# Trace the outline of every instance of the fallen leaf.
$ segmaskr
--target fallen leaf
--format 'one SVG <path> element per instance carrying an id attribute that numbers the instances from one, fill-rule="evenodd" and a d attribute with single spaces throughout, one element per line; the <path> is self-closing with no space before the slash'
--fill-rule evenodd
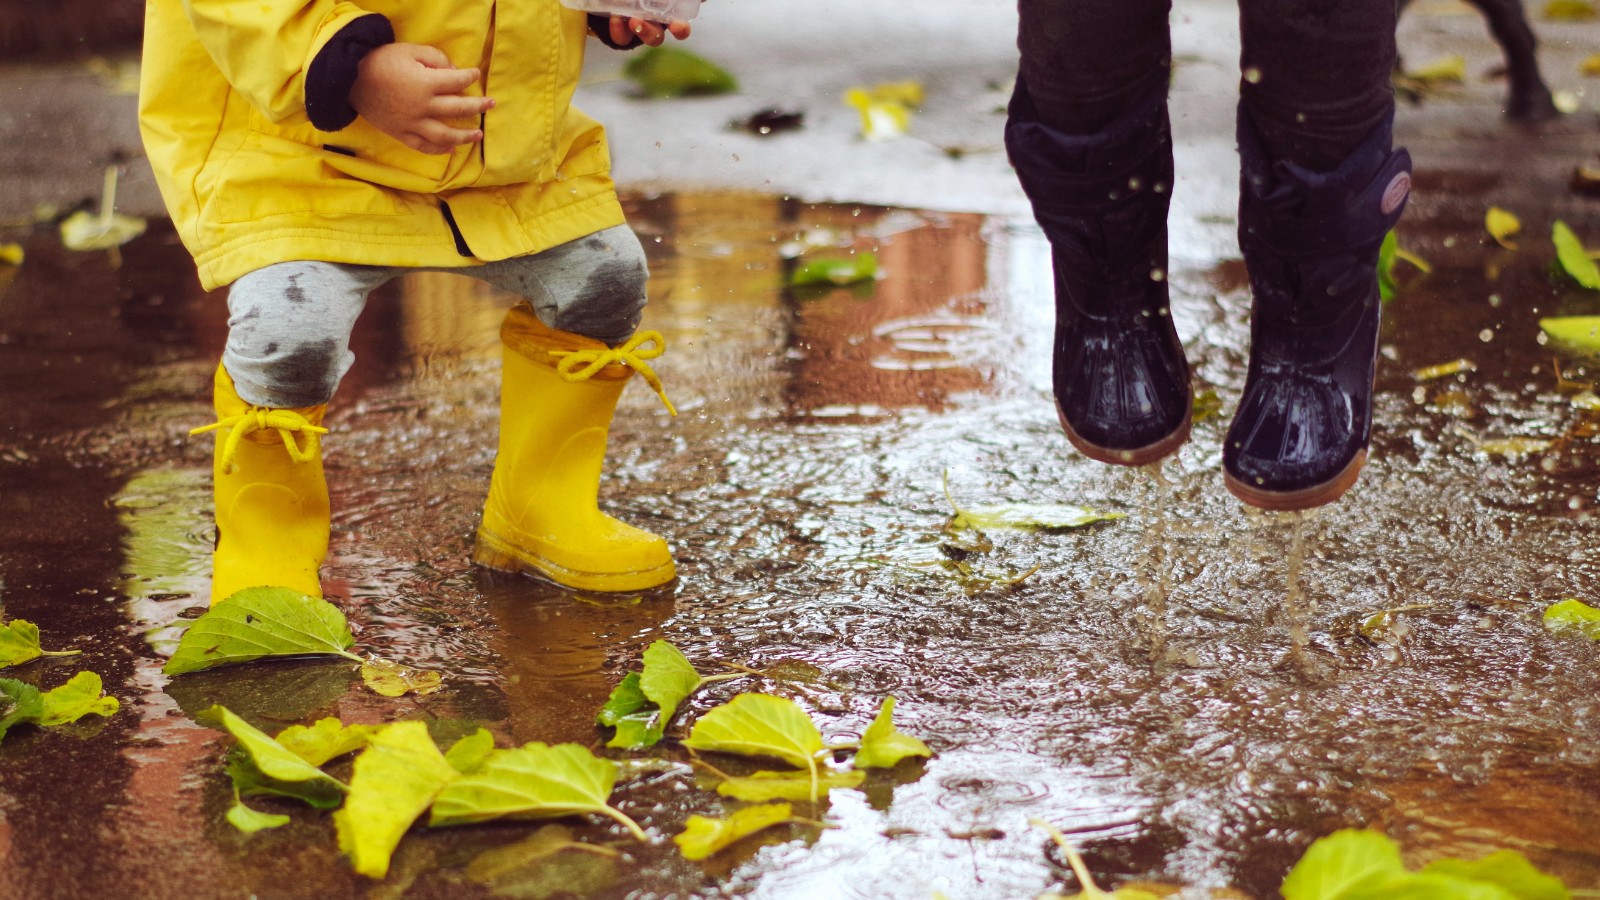
<path id="1" fill-rule="evenodd" d="M 1543 17 L 1548 20 L 1555 21 L 1584 21 L 1591 20 L 1597 17 L 1596 5 L 1588 0 L 1549 0 L 1543 8 Z"/>
<path id="2" fill-rule="evenodd" d="M 1539 324 L 1544 333 L 1557 342 L 1572 349 L 1592 355 L 1600 356 L 1600 316 L 1569 316 L 1539 319 Z"/>
<path id="3" fill-rule="evenodd" d="M 1579 70 L 1582 75 L 1589 77 L 1600 77 L 1600 53 L 1588 55 L 1580 64 Z"/>
<path id="4" fill-rule="evenodd" d="M 1521 231 L 1521 221 L 1515 214 L 1496 206 L 1491 206 L 1487 212 L 1485 218 L 1485 228 L 1495 241 L 1505 248 L 1515 250 L 1517 245 L 1510 238 Z"/>
<path id="5" fill-rule="evenodd" d="M 1516 458 L 1548 450 L 1555 443 L 1551 440 L 1523 437 L 1509 437 L 1511 438 L 1483 440 L 1475 444 L 1477 450 L 1489 455 Z"/>
<path id="6" fill-rule="evenodd" d="M 203 723 L 226 731 L 237 740 L 237 751 L 229 766 L 229 773 L 240 795 L 270 794 L 295 798 L 321 809 L 330 809 L 339 805 L 347 789 L 344 785 L 223 706 L 217 705 L 199 713 L 196 718 Z"/>
<path id="7" fill-rule="evenodd" d="M 1582 286 L 1592 290 L 1600 290 L 1600 269 L 1579 238 L 1564 222 L 1557 220 L 1552 228 L 1552 240 L 1555 245 L 1559 264 L 1563 270 Z"/>
<path id="8" fill-rule="evenodd" d="M 789 279 L 790 286 L 829 285 L 840 286 L 873 281 L 878 276 L 878 264 L 875 254 L 868 252 L 860 252 L 845 258 L 820 258 L 807 261 L 796 267 Z"/>
<path id="9" fill-rule="evenodd" d="M 1193 398 L 1192 403 L 1191 417 L 1192 421 L 1198 423 L 1218 416 L 1222 409 L 1222 401 L 1214 389 L 1207 388 L 1196 393 Z"/>
<path id="10" fill-rule="evenodd" d="M 1428 63 L 1414 70 L 1406 71 L 1406 76 L 1425 85 L 1430 86 L 1442 83 L 1464 83 L 1466 79 L 1466 60 L 1464 56 L 1457 54 L 1443 57 Z"/>
<path id="11" fill-rule="evenodd" d="M 692 861 L 705 859 L 746 837 L 768 828 L 795 821 L 790 803 L 775 803 L 743 808 L 724 818 L 719 818 L 691 815 L 686 822 L 685 830 L 673 838 L 685 858 Z"/>
<path id="12" fill-rule="evenodd" d="M 642 689 L 640 672 L 628 673 L 615 689 L 597 715 L 597 723 L 613 728 L 617 731 L 607 743 L 610 748 L 637 749 L 652 746 L 664 735 L 665 723 L 662 719 L 660 710 L 645 697 Z"/>
<path id="13" fill-rule="evenodd" d="M 175 675 L 272 657 L 332 654 L 363 663 L 362 658 L 347 651 L 355 642 L 343 614 L 329 602 L 283 587 L 259 587 L 243 590 L 218 603 L 193 622 L 182 637 L 174 655 L 163 667 L 164 674 Z"/>
<path id="14" fill-rule="evenodd" d="M 820 772 L 814 785 L 809 772 L 799 771 L 759 771 L 747 776 L 725 776 L 716 789 L 718 793 L 743 801 L 759 803 L 781 800 L 808 801 L 815 789 L 820 797 L 833 788 L 855 788 L 866 779 L 866 772 L 858 770 L 828 771 Z"/>
<path id="15" fill-rule="evenodd" d="M 23 245 L 16 243 L 0 243 L 0 265 L 19 266 L 23 263 L 25 255 Z"/>
<path id="16" fill-rule="evenodd" d="M 964 529 L 1046 531 L 1074 529 L 1097 523 L 1125 518 L 1123 513 L 1109 513 L 1075 505 L 1023 503 L 977 506 L 964 509 L 957 504 L 949 492 L 947 474 L 943 483 L 947 501 L 954 511 L 954 516 L 946 527 L 946 531 L 960 531 Z"/>
<path id="17" fill-rule="evenodd" d="M 444 788 L 433 803 L 430 826 L 469 824 L 503 818 L 534 819 L 560 817 L 579 814 L 601 814 L 622 823 L 640 841 L 648 839 L 636 822 L 608 804 L 618 770 L 613 762 L 599 758 L 582 745 L 569 743 L 550 746 L 536 741 L 519 748 L 494 752 L 474 773 L 460 777 Z"/>
<path id="18" fill-rule="evenodd" d="M 738 90 L 737 80 L 723 68 L 696 54 L 678 47 L 658 46 L 638 50 L 623 67 L 624 76 L 635 82 L 646 96 L 654 98 L 670 98 L 688 95 L 708 95 L 730 93 Z"/>
<path id="19" fill-rule="evenodd" d="M 557 824 L 550 824 L 541 827 L 526 839 L 506 846 L 496 847 L 479 854 L 465 867 L 465 875 L 474 882 L 489 888 L 496 896 L 530 898 L 550 898 L 574 895 L 582 897 L 596 896 L 614 884 L 617 874 L 615 859 L 622 854 L 613 848 L 584 843 L 576 840 L 570 828 Z"/>
<path id="20" fill-rule="evenodd" d="M 406 721 L 384 726 L 373 734 L 367 748 L 355 759 L 348 799 L 334 816 L 340 851 L 350 858 L 357 873 L 373 878 L 382 878 L 387 874 L 392 854 L 415 820 L 424 813 L 442 791 L 460 776 L 435 746 L 424 722 Z"/>
<path id="21" fill-rule="evenodd" d="M 1600 610 L 1575 599 L 1566 599 L 1547 608 L 1543 615 L 1543 623 L 1548 630 L 1559 633 L 1575 633 L 1600 642 Z"/>
<path id="22" fill-rule="evenodd" d="M 1466 372 L 1475 371 L 1476 367 L 1473 362 L 1464 358 L 1460 358 L 1452 361 L 1418 369 L 1413 372 L 1413 377 L 1420 381 L 1426 381 L 1459 374 Z"/>
<path id="23" fill-rule="evenodd" d="M 114 213 L 118 173 L 116 165 L 106 168 L 100 212 L 96 214 L 85 211 L 76 212 L 62 221 L 58 229 L 63 243 L 68 249 L 78 251 L 109 249 L 120 246 L 143 234 L 148 224 L 144 219 Z"/>
<path id="24" fill-rule="evenodd" d="M 355 724 L 347 726 L 337 718 L 325 717 L 309 727 L 301 725 L 290 726 L 275 736 L 276 742 L 313 766 L 321 766 L 330 760 L 365 747 L 377 726 Z"/>
<path id="25" fill-rule="evenodd" d="M 684 746 L 699 751 L 723 752 L 749 756 L 767 756 L 780 759 L 796 767 L 815 771 L 816 756 L 823 750 L 823 739 L 815 724 L 800 707 L 788 699 L 766 694 L 747 693 L 737 695 L 727 703 L 708 711 L 697 720 Z"/>
<path id="26" fill-rule="evenodd" d="M 856 767 L 871 768 L 891 768 L 904 759 L 911 756 L 932 757 L 932 752 L 922 741 L 895 729 L 892 720 L 895 698 L 891 696 L 885 698 L 875 719 L 862 735 L 859 749 L 852 760 Z"/>
<path id="27" fill-rule="evenodd" d="M 225 815 L 225 819 L 239 831 L 248 835 L 264 830 L 280 827 L 287 824 L 291 821 L 289 816 L 280 814 L 270 814 L 252 809 L 245 805 L 236 790 L 234 794 L 234 802 Z"/>
<path id="28" fill-rule="evenodd" d="M 478 728 L 475 732 L 460 739 L 444 754 L 446 759 L 460 774 L 476 773 L 495 751 L 493 735 L 486 729 Z"/>
<path id="29" fill-rule="evenodd" d="M 876 100 L 864 89 L 852 88 L 845 93 L 845 102 L 857 110 L 861 120 L 861 134 L 866 140 L 875 142 L 894 139 L 905 135 L 910 128 L 911 110 L 901 103 Z"/>
<path id="30" fill-rule="evenodd" d="M 37 721 L 43 710 L 42 694 L 34 687 L 24 682 L 13 679 L 0 679 L 0 739 L 3 739 L 9 729 L 15 725 L 33 723 Z"/>
<path id="31" fill-rule="evenodd" d="M 86 715 L 111 716 L 120 709 L 120 703 L 115 697 L 103 696 L 102 678 L 94 672 L 82 671 L 77 673 L 66 683 L 41 694 L 42 710 L 38 720 L 39 726 L 50 727 L 71 723 Z"/>
<path id="32" fill-rule="evenodd" d="M 14 666 L 29 662 L 42 656 L 38 627 L 25 620 L 16 620 L 7 625 L 0 625 L 0 667 Z"/>
<path id="33" fill-rule="evenodd" d="M 360 667 L 360 674 L 366 686 L 379 695 L 394 698 L 410 693 L 425 695 L 438 692 L 442 685 L 442 673 L 407 667 L 400 663 L 370 656 Z"/>
<path id="34" fill-rule="evenodd" d="M 645 697 L 659 708 L 661 724 L 664 728 L 674 715 L 679 704 L 701 686 L 704 680 L 684 655 L 671 642 L 657 639 L 643 653 L 643 670 L 640 677 L 640 687 Z"/>
<path id="35" fill-rule="evenodd" d="M 1539 870 L 1523 854 L 1509 850 L 1499 850 L 1477 860 L 1470 861 L 1453 858 L 1445 858 L 1432 861 L 1419 870 L 1421 875 L 1437 875 L 1474 885 L 1486 884 L 1500 889 L 1505 896 L 1519 900 L 1570 900 L 1571 895 L 1560 880 Z M 1465 891 L 1457 896 L 1467 896 Z M 1487 896 L 1476 893 L 1472 896 Z"/>

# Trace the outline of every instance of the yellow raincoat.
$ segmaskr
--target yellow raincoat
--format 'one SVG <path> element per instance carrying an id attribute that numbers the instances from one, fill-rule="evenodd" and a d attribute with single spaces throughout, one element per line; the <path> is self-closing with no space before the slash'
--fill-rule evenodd
<path id="1" fill-rule="evenodd" d="M 625 221 L 609 175 L 609 156 L 602 127 L 569 104 L 581 70 L 587 16 L 545 0 L 148 0 L 140 105 L 141 132 L 166 204 L 208 290 L 269 264 L 295 260 L 410 266 L 461 266 L 541 251 Z M 305 112 L 304 75 L 323 46 L 351 21 L 373 12 L 389 17 L 398 42 L 437 46 L 457 67 L 479 67 L 485 76 L 465 93 L 494 96 L 497 105 L 483 117 L 484 140 L 438 156 L 412 150 L 360 119 L 336 133 L 317 131 Z M 447 214 L 474 255 L 461 256 Z"/>

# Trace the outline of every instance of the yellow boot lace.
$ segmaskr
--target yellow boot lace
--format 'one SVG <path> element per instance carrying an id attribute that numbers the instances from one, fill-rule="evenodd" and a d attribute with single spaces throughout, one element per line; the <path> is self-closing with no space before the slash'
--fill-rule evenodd
<path id="1" fill-rule="evenodd" d="M 639 333 L 620 346 L 602 350 L 552 351 L 551 355 L 561 357 L 555 369 L 568 382 L 587 380 L 606 366 L 615 363 L 621 363 L 637 371 L 657 394 L 671 415 L 677 416 L 675 408 L 666 395 L 661 381 L 646 361 L 661 356 L 665 351 L 665 341 L 660 333 L 652 330 Z"/>
<path id="2" fill-rule="evenodd" d="M 234 462 L 240 441 L 250 433 L 274 429 L 279 432 L 289 456 L 293 461 L 302 463 L 314 460 L 317 453 L 318 435 L 329 433 L 327 428 L 313 425 L 301 414 L 290 409 L 277 409 L 251 406 L 243 413 L 221 419 L 217 422 L 190 430 L 190 434 L 194 435 L 225 428 L 229 429 L 219 460 L 223 472 L 230 474 L 234 471 Z M 304 441 L 303 446 L 296 440 L 296 434 Z"/>

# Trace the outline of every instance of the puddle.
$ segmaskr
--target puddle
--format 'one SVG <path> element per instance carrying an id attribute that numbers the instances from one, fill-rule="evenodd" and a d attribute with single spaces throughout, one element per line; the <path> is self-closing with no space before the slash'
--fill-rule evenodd
<path id="1" fill-rule="evenodd" d="M 667 536 L 681 571 L 675 586 L 635 596 L 592 597 L 476 570 L 465 560 L 494 458 L 500 296 L 464 279 L 424 274 L 385 287 L 368 306 L 324 442 L 335 517 L 325 585 L 357 630 L 359 649 L 446 674 L 440 694 L 392 701 L 363 691 L 348 665 L 305 661 L 166 679 L 157 653 L 207 591 L 209 442 L 185 434 L 209 419 L 208 384 L 225 331 L 221 297 L 203 297 L 170 230 L 158 229 L 120 253 L 67 256 L 41 232 L 1 303 L 0 605 L 85 655 L 6 672 L 51 687 L 82 667 L 101 673 L 125 711 L 99 724 L 12 733 L 0 747 L 0 896 L 547 896 L 558 888 L 589 896 L 1020 897 L 1075 888 L 1064 858 L 1031 818 L 1052 822 L 1078 844 L 1103 886 L 1137 878 L 1270 896 L 1309 841 L 1339 827 L 1379 826 L 1401 841 L 1411 863 L 1511 846 L 1577 888 L 1600 887 L 1599 648 L 1545 634 L 1538 614 L 1555 600 L 1598 596 L 1593 531 L 1597 456 L 1589 414 L 1573 408 L 1536 318 L 1593 303 L 1550 282 L 1542 258 L 1485 251 L 1471 203 L 1422 205 L 1401 233 L 1435 268 L 1388 307 L 1373 458 L 1355 490 L 1304 528 L 1244 510 L 1221 488 L 1219 442 L 1243 378 L 1248 296 L 1237 261 L 1174 274 L 1175 314 L 1202 383 L 1224 403 L 1159 477 L 1089 464 L 1066 446 L 1050 403 L 1047 253 L 1035 230 L 976 216 L 797 203 L 767 196 L 707 193 L 630 200 L 655 273 L 645 326 L 663 332 L 669 349 L 656 365 L 682 415 L 672 420 L 646 390 L 629 388 L 614 425 L 602 502 L 614 515 Z M 726 662 L 812 673 L 803 684 L 725 681 L 694 697 L 690 715 L 748 689 L 793 695 L 831 737 L 860 733 L 891 694 L 898 724 L 937 753 L 837 793 L 817 815 L 835 827 L 778 829 L 701 864 L 684 861 L 669 840 L 690 816 L 734 809 L 684 767 L 621 786 L 616 802 L 653 834 L 647 846 L 598 821 L 564 820 L 577 839 L 617 847 L 620 856 L 540 855 L 533 823 L 414 832 L 384 885 L 364 883 L 339 856 L 328 817 L 266 799 L 256 805 L 293 816 L 290 827 L 245 838 L 226 824 L 225 740 L 192 717 L 219 702 L 270 730 L 328 715 L 364 722 L 425 719 L 441 740 L 487 726 L 501 742 L 604 742 L 592 715 L 653 639 L 671 639 L 706 673 Z M 945 480 L 960 503 L 1074 503 L 1128 516 L 1070 533 L 989 533 L 992 548 L 967 560 L 987 581 L 944 567 Z M 781 287 L 805 247 L 875 251 L 884 277 L 866 286 L 800 291 Z M 1557 449 L 1513 459 L 1484 452 L 1484 439 L 1556 439 Z M 1430 382 L 1410 373 L 1461 357 L 1474 367 Z M 1563 379 L 1600 378 L 1564 360 Z"/>

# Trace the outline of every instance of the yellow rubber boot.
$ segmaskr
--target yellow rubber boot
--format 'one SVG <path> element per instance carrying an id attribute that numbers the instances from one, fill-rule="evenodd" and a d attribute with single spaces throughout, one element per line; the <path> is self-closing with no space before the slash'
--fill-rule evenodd
<path id="1" fill-rule="evenodd" d="M 530 574 L 573 588 L 598 591 L 642 590 L 663 584 L 675 578 L 675 566 L 664 538 L 609 517 L 598 509 L 597 494 L 609 428 L 622 388 L 637 370 L 672 409 L 646 360 L 658 357 L 664 348 L 659 333 L 643 332 L 615 350 L 596 340 L 546 327 L 525 303 L 508 312 L 501 333 L 504 351 L 499 452 L 473 556 L 474 562 L 492 569 Z"/>
<path id="2" fill-rule="evenodd" d="M 215 515 L 218 535 L 214 556 L 211 602 L 212 606 L 246 587 L 283 586 L 320 598 L 322 594 L 318 571 L 327 553 L 330 522 L 329 500 L 321 459 L 319 436 L 328 430 L 320 426 L 326 405 L 287 410 L 254 406 L 237 396 L 231 376 L 219 365 L 214 382 L 214 404 L 219 421 L 190 432 L 216 431 L 214 466 Z"/>

